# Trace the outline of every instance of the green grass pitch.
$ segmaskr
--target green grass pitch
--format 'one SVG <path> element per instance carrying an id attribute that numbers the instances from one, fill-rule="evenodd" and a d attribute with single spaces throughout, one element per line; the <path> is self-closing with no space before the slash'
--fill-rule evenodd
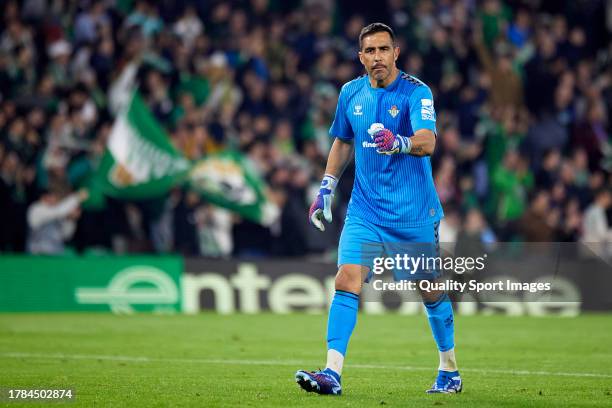
<path id="1" fill-rule="evenodd" d="M 155 406 L 368 407 L 376 406 L 395 407 L 417 406 L 506 407 L 612 406 L 612 315 L 587 315 L 576 318 L 544 318 L 489 316 L 457 317 L 456 350 L 461 373 L 465 384 L 463 393 L 456 395 L 428 395 L 423 392 L 434 381 L 437 365 L 437 354 L 425 316 L 361 315 L 349 348 L 343 379 L 343 397 L 332 397 L 303 393 L 294 382 L 293 376 L 296 369 L 315 369 L 324 365 L 326 316 L 297 314 L 289 315 L 148 315 L 116 316 L 108 314 L 0 314 L 0 388 L 74 388 L 77 399 L 68 406 Z M 22 404 L 4 401 L 7 406 L 16 407 Z"/>

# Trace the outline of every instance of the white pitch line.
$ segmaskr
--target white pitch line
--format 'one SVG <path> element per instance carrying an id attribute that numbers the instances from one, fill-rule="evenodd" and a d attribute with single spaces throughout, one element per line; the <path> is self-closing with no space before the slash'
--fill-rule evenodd
<path id="1" fill-rule="evenodd" d="M 229 359 L 212 359 L 168 358 L 133 356 L 109 355 L 81 354 L 52 354 L 17 352 L 0 353 L 0 358 L 21 358 L 46 359 L 91 360 L 97 360 L 142 363 L 161 362 L 169 362 L 191 364 L 211 364 L 244 365 L 287 366 L 301 367 L 316 366 L 316 363 L 306 363 L 302 361 L 286 360 L 251 360 Z M 532 375 L 543 376 L 541 375 L 572 377 L 607 378 L 612 378 L 612 374 L 598 373 L 559 372 L 543 371 L 517 370 L 489 369 L 467 368 L 461 368 L 461 372 L 471 372 L 485 374 L 526 375 Z M 362 364 L 348 364 L 347 368 L 362 369 L 390 370 L 413 371 L 431 371 L 433 367 L 403 366 Z"/>

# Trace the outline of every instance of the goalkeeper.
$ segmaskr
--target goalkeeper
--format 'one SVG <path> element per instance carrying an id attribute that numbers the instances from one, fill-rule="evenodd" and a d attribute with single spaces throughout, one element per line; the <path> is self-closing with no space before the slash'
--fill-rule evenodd
<path id="1" fill-rule="evenodd" d="M 327 332 L 327 362 L 325 370 L 315 371 L 298 370 L 295 381 L 305 390 L 325 394 L 341 394 L 341 374 L 349 340 L 356 323 L 359 299 L 363 281 L 367 282 L 372 272 L 371 248 L 380 247 L 388 253 L 392 244 L 401 242 L 426 244 L 438 248 L 438 226 L 443 213 L 433 182 L 430 158 L 435 146 L 435 114 L 432 93 L 423 82 L 400 71 L 395 65 L 400 51 L 395 44 L 395 37 L 391 28 L 381 23 L 374 23 L 363 28 L 359 37 L 359 59 L 368 74 L 344 84 L 341 90 L 330 134 L 335 139 L 329 154 L 326 170 L 319 192 L 309 211 L 310 222 L 318 229 L 324 230 L 324 221 L 332 222 L 331 206 L 335 188 L 344 169 L 354 154 L 356 171 L 353 190 L 339 244 L 338 271 L 335 281 L 335 292 L 329 312 Z M 454 351 L 454 322 L 451 302 L 445 292 L 421 292 L 430 324 L 439 353 L 440 362 L 437 377 L 428 393 L 457 393 L 463 389 L 456 363 Z M 432 279 L 432 274 L 426 275 L 427 271 L 419 271 L 410 277 L 417 279 Z"/>

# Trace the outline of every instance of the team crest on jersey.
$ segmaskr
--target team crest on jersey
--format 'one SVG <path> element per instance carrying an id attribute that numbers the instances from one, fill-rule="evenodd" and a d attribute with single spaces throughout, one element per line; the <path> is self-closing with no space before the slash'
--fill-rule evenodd
<path id="1" fill-rule="evenodd" d="M 400 111 L 397 107 L 398 106 L 394 105 L 388 111 L 394 119 L 397 115 L 398 115 Z"/>
<path id="2" fill-rule="evenodd" d="M 362 106 L 363 105 L 355 105 L 353 114 L 356 115 L 363 115 Z"/>

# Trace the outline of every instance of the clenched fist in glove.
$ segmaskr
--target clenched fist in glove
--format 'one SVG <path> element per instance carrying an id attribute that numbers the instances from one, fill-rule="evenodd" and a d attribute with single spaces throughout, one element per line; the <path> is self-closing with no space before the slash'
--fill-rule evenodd
<path id="1" fill-rule="evenodd" d="M 412 144 L 409 138 L 404 136 L 396 135 L 379 123 L 375 123 L 370 126 L 368 132 L 373 139 L 375 144 L 377 145 L 377 153 L 389 155 L 400 153 L 410 153 Z"/>

